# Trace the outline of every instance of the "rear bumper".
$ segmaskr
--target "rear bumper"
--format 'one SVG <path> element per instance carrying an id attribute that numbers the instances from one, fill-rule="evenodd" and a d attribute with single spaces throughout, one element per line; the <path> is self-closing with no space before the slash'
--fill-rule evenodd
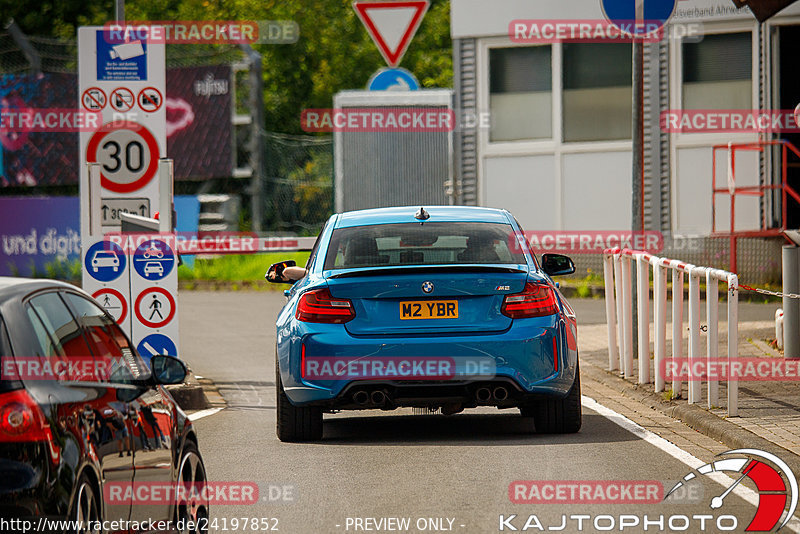
<path id="1" fill-rule="evenodd" d="M 543 397 L 561 397 L 567 394 L 574 380 L 577 352 L 567 347 L 564 325 L 559 316 L 517 320 L 504 332 L 477 335 L 396 337 L 352 336 L 340 325 L 325 325 L 294 322 L 283 331 L 279 330 L 277 349 L 282 382 L 288 398 L 295 405 L 320 406 L 332 409 L 376 408 L 376 403 L 358 403 L 353 396 L 359 391 L 383 391 L 390 401 L 379 405 L 388 408 L 400 406 L 429 406 L 458 402 L 466 407 L 484 405 L 512 407 Z M 344 365 L 339 368 L 341 378 L 335 379 L 308 372 L 310 363 L 316 359 L 327 361 L 384 361 L 401 362 L 405 359 L 443 361 L 451 362 L 453 371 L 445 376 L 435 375 L 405 379 L 399 376 L 353 374 Z M 482 402 L 476 398 L 477 390 L 485 387 L 492 391 L 498 387 L 505 388 L 508 397 Z"/>

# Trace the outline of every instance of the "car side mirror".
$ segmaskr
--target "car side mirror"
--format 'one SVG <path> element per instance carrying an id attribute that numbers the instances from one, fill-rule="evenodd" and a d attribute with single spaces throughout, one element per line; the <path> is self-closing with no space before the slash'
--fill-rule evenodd
<path id="1" fill-rule="evenodd" d="M 159 384 L 168 385 L 184 383 L 183 382 L 189 372 L 182 361 L 172 356 L 164 355 L 153 355 L 150 361 L 150 365 L 153 378 Z"/>
<path id="2" fill-rule="evenodd" d="M 550 276 L 558 276 L 567 275 L 575 273 L 575 266 L 572 260 L 566 256 L 558 254 L 542 254 L 542 270 Z"/>
<path id="3" fill-rule="evenodd" d="M 296 267 L 296 262 L 293 260 L 289 260 L 285 261 L 279 262 L 270 266 L 265 276 L 266 280 L 273 283 L 287 283 L 292 284 L 306 275 L 306 269 L 298 267 Z"/>

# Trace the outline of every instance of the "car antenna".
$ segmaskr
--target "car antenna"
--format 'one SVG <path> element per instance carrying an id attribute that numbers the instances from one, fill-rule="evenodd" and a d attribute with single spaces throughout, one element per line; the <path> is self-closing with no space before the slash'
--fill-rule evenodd
<path id="1" fill-rule="evenodd" d="M 425 211 L 424 207 L 420 207 L 420 209 L 415 215 L 416 219 L 421 221 L 421 224 L 424 224 L 423 220 L 424 221 L 430 218 L 430 214 L 429 213 Z"/>

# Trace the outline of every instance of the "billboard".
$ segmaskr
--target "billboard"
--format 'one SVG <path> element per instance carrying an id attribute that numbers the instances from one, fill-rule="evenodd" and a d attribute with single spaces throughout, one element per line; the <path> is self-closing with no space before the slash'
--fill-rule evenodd
<path id="1" fill-rule="evenodd" d="M 232 134 L 232 102 L 231 67 L 226 65 L 218 66 L 175 68 L 167 70 L 167 155 L 174 160 L 174 173 L 177 180 L 196 180 L 231 176 L 233 167 Z"/>
<path id="2" fill-rule="evenodd" d="M 231 67 L 226 65 L 203 67 L 175 68 L 167 69 L 167 93 L 165 102 L 167 114 L 167 155 L 174 160 L 174 171 L 176 180 L 196 180 L 231 177 L 233 167 L 233 151 Z M 12 131 L 8 128 L 0 128 L 0 187 L 69 185 L 78 184 L 79 149 L 78 132 Z M 38 75 L 0 75 L 0 115 L 9 108 L 78 109 L 77 75 L 61 73 L 46 73 Z"/>
<path id="3" fill-rule="evenodd" d="M 63 262 L 77 262 L 80 257 L 79 197 L 15 197 L 0 197 L 0 213 L 4 214 L 0 220 L 0 276 L 54 275 L 60 278 L 64 268 Z M 187 235 L 196 235 L 198 228 L 199 202 L 196 196 L 176 196 L 174 200 L 176 213 L 176 230 Z M 188 258 L 184 262 L 191 264 L 192 259 Z"/>
<path id="4" fill-rule="evenodd" d="M 41 186 L 75 184 L 78 179 L 78 133 L 49 132 L 43 131 L 20 132 L 10 131 L 6 128 L 0 128 L 0 186 Z M 9 108 L 77 108 L 77 75 L 58 72 L 38 75 L 0 75 L 0 113 Z"/>

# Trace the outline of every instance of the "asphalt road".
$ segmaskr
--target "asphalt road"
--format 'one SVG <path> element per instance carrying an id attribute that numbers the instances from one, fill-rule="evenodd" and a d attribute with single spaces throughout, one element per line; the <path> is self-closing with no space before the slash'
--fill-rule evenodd
<path id="1" fill-rule="evenodd" d="M 593 532 L 614 522 L 613 531 L 620 532 L 621 521 L 627 521 L 624 532 L 641 532 L 645 514 L 652 522 L 663 516 L 664 527 L 650 523 L 647 532 L 670 531 L 670 519 L 675 530 L 682 527 L 685 515 L 689 522 L 687 532 L 701 532 L 700 520 L 691 518 L 696 514 L 730 514 L 738 517 L 738 531 L 743 531 L 756 510 L 734 492 L 726 498 L 722 512 L 709 509 L 710 498 L 722 494 L 724 487 L 708 480 L 698 488 L 702 498 L 690 503 L 623 504 L 515 504 L 509 500 L 509 486 L 514 480 L 561 481 L 593 480 L 658 481 L 667 489 L 691 470 L 682 460 L 627 430 L 600 413 L 584 408 L 583 430 L 574 436 L 536 436 L 516 411 L 474 410 L 453 416 L 415 416 L 409 412 L 363 412 L 326 415 L 324 441 L 314 444 L 283 444 L 275 438 L 274 343 L 274 318 L 285 300 L 279 292 L 181 292 L 180 317 L 182 351 L 196 374 L 213 379 L 229 406 L 223 411 L 196 421 L 201 448 L 211 482 L 256 482 L 262 499 L 255 505 L 229 505 L 212 507 L 217 532 L 254 532 L 252 519 L 276 518 L 263 524 L 287 533 L 398 532 L 445 532 L 476 533 L 501 532 L 501 520 L 515 514 L 502 531 L 522 530 L 531 514 L 545 530 L 560 528 L 566 514 L 565 532 L 579 531 L 578 519 L 571 516 L 585 514 L 583 531 Z M 595 318 L 603 301 L 573 301 L 577 314 Z M 364 523 L 365 519 L 405 518 L 411 522 L 408 529 L 389 524 Z M 279 488 L 290 487 L 291 498 L 269 500 L 271 486 L 274 498 Z M 714 519 L 709 519 L 705 531 L 718 532 Z M 528 532 L 540 531 L 536 526 L 528 526 Z M 243 519 L 251 521 L 242 529 Z"/>

